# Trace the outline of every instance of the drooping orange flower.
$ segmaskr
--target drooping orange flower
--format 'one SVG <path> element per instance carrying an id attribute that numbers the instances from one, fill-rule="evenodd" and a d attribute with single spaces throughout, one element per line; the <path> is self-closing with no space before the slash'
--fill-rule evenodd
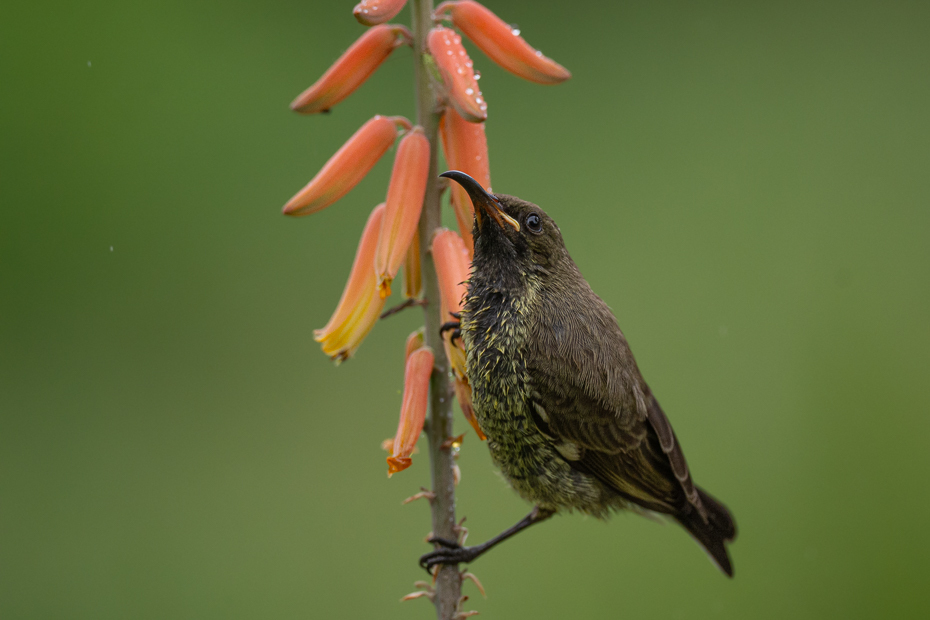
<path id="1" fill-rule="evenodd" d="M 365 226 L 350 273 L 349 279 L 334 313 L 325 327 L 314 331 L 314 338 L 321 343 L 322 351 L 338 363 L 351 356 L 374 325 L 382 311 L 384 302 L 377 290 L 377 279 L 371 266 L 375 255 L 378 236 L 384 219 L 385 205 L 380 204 L 373 210 Z"/>
<path id="2" fill-rule="evenodd" d="M 449 102 L 459 113 L 464 118 L 470 122 L 483 122 L 487 117 L 487 105 L 483 98 L 474 75 L 473 64 L 461 43 L 461 38 L 455 31 L 438 25 L 428 33 L 427 41 L 429 50 L 440 73 Z"/>
<path id="3" fill-rule="evenodd" d="M 355 6 L 353 13 L 357 20 L 364 25 L 371 26 L 384 23 L 395 17 L 406 4 L 406 0 L 364 0 Z"/>
<path id="4" fill-rule="evenodd" d="M 462 118 L 453 108 L 447 107 L 441 118 L 439 126 L 446 160 L 450 169 L 463 172 L 471 176 L 484 188 L 490 192 L 490 177 L 487 142 L 484 123 L 471 123 Z M 470 256 L 473 254 L 472 230 L 474 219 L 474 209 L 470 198 L 462 186 L 457 183 L 450 184 L 452 206 L 456 216 L 460 233 Z"/>
<path id="5" fill-rule="evenodd" d="M 354 43 L 340 57 L 319 80 L 298 96 L 291 104 L 291 109 L 300 113 L 308 114 L 328 111 L 331 107 L 344 99 L 362 84 L 387 58 L 396 47 L 411 43 L 412 36 L 409 30 L 403 26 L 383 24 L 369 29 Z"/>
<path id="6" fill-rule="evenodd" d="M 410 456 L 422 429 L 425 419 L 428 406 L 429 384 L 434 362 L 433 351 L 428 347 L 420 347 L 411 353 L 406 360 L 403 397 L 400 418 L 394 440 L 392 455 L 386 459 L 389 466 L 389 476 L 405 469 L 411 465 Z"/>
<path id="7" fill-rule="evenodd" d="M 416 126 L 403 137 L 398 148 L 386 200 L 386 210 L 379 238 L 374 265 L 380 293 L 383 299 L 390 294 L 391 284 L 407 254 L 408 249 L 416 232 L 424 198 L 429 167 L 430 145 L 421 127 Z"/>
<path id="8" fill-rule="evenodd" d="M 334 203 L 347 193 L 370 171 L 385 152 L 393 145 L 398 133 L 398 125 L 410 129 L 410 122 L 402 117 L 386 117 L 378 115 L 367 122 L 332 156 L 312 180 L 286 203 L 283 209 L 283 214 L 292 216 L 305 215 L 319 211 Z"/>
<path id="9" fill-rule="evenodd" d="M 520 31 L 506 23 L 481 4 L 472 0 L 445 1 L 437 7 L 435 14 L 441 15 L 448 11 L 455 26 L 459 29 L 484 53 L 495 63 L 519 77 L 541 84 L 557 84 L 570 78 L 571 74 L 568 70 L 529 45 L 520 35 Z"/>

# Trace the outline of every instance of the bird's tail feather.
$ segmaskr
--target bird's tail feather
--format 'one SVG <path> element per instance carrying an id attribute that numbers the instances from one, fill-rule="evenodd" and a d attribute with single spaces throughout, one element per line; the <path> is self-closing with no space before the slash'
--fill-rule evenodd
<path id="1" fill-rule="evenodd" d="M 733 568 L 725 544 L 735 538 L 737 532 L 735 523 L 728 509 L 721 503 L 702 489 L 697 488 L 701 501 L 707 512 L 707 521 L 705 521 L 696 509 L 691 509 L 686 512 L 675 515 L 675 519 L 688 531 L 707 552 L 720 569 L 731 578 L 733 574 Z"/>

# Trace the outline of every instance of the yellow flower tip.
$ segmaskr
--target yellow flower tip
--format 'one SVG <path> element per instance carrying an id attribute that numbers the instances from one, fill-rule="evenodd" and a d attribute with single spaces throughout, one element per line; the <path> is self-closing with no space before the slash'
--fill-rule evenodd
<path id="1" fill-rule="evenodd" d="M 385 210 L 384 204 L 378 206 L 372 211 L 361 237 L 348 281 L 335 311 L 326 326 L 320 329 L 314 330 L 314 339 L 319 342 L 324 353 L 332 358 L 337 364 L 349 358 L 355 351 L 372 328 L 380 315 L 384 302 L 377 293 L 377 281 L 371 266 L 373 262 Z"/>
<path id="2" fill-rule="evenodd" d="M 378 285 L 378 290 L 381 300 L 385 299 L 390 296 L 391 292 L 391 288 L 392 278 L 386 276 L 381 279 Z"/>

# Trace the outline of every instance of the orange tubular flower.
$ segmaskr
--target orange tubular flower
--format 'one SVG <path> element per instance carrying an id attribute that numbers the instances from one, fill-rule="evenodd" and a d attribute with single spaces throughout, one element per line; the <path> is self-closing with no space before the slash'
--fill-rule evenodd
<path id="1" fill-rule="evenodd" d="M 490 191 L 490 177 L 487 142 L 484 124 L 466 122 L 453 108 L 447 108 L 441 119 L 439 127 L 446 159 L 450 169 L 464 172 L 478 181 L 481 186 Z M 473 253 L 472 229 L 474 220 L 474 211 L 472 203 L 466 191 L 458 183 L 450 183 L 452 205 L 457 219 L 459 231 L 471 257 Z"/>
<path id="2" fill-rule="evenodd" d="M 428 47 L 441 76 L 450 103 L 468 122 L 483 122 L 487 117 L 487 106 L 478 87 L 473 70 L 473 64 L 461 43 L 461 37 L 451 29 L 438 26 L 430 31 L 427 38 Z"/>
<path id="3" fill-rule="evenodd" d="M 366 122 L 329 160 L 311 181 L 286 203 L 283 209 L 285 215 L 306 215 L 321 210 L 337 201 L 352 189 L 371 169 L 388 149 L 393 145 L 398 134 L 397 125 L 410 127 L 409 121 L 402 117 L 384 117 L 379 115 Z"/>
<path id="4" fill-rule="evenodd" d="M 413 238 L 416 233 L 426 188 L 430 154 L 429 142 L 420 126 L 416 126 L 401 140 L 395 160 L 386 201 L 386 210 L 380 234 L 374 263 L 378 286 L 382 299 L 390 294 L 390 286 L 406 255 Z"/>
<path id="5" fill-rule="evenodd" d="M 371 26 L 384 23 L 395 17 L 406 4 L 406 0 L 364 0 L 354 7 L 353 13 L 357 20 L 364 25 Z"/>
<path id="6" fill-rule="evenodd" d="M 384 301 L 377 292 L 377 280 L 371 266 L 375 255 L 377 240 L 384 219 L 385 205 L 381 204 L 373 210 L 364 228 L 348 281 L 341 298 L 332 317 L 325 327 L 314 331 L 314 338 L 321 343 L 323 352 L 338 363 L 351 356 L 374 325 L 383 308 Z"/>
<path id="7" fill-rule="evenodd" d="M 470 258 L 462 238 L 456 232 L 443 229 L 433 237 L 432 251 L 440 287 L 441 305 L 441 316 L 443 321 L 452 320 L 452 313 L 459 313 L 466 290 L 465 281 L 469 276 Z M 475 417 L 471 402 L 471 390 L 465 370 L 466 357 L 461 340 L 452 341 L 450 332 L 446 332 L 443 342 L 445 351 L 453 371 L 456 396 L 464 415 L 482 441 L 486 438 L 479 426 Z"/>
<path id="8" fill-rule="evenodd" d="M 410 354 L 407 359 L 405 368 L 404 389 L 400 418 L 397 431 L 394 440 L 392 456 L 388 457 L 389 476 L 405 469 L 411 465 L 410 457 L 423 426 L 428 406 L 429 385 L 435 357 L 430 347 L 421 347 Z"/>
<path id="9" fill-rule="evenodd" d="M 462 238 L 456 232 L 446 229 L 442 229 L 434 235 L 431 248 L 440 286 L 442 322 L 452 320 L 451 313 L 459 313 L 466 290 L 465 281 L 469 278 L 470 259 Z"/>
<path id="10" fill-rule="evenodd" d="M 320 79 L 296 98 L 290 105 L 292 110 L 305 114 L 325 112 L 352 93 L 382 64 L 395 48 L 403 44 L 411 44 L 412 36 L 408 29 L 399 25 L 380 25 L 367 30 L 324 74 Z"/>
<path id="11" fill-rule="evenodd" d="M 571 74 L 568 70 L 529 45 L 523 38 L 519 36 L 520 32 L 506 23 L 481 4 L 472 0 L 444 2 L 437 7 L 435 14 L 440 15 L 448 11 L 455 26 L 459 29 L 484 53 L 495 63 L 519 77 L 541 84 L 557 84 L 570 78 Z"/>

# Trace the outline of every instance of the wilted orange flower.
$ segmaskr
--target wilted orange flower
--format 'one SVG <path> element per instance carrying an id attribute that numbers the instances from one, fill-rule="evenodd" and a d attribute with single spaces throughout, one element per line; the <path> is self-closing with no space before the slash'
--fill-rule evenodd
<path id="1" fill-rule="evenodd" d="M 490 192 L 490 177 L 487 142 L 484 123 L 471 123 L 462 118 L 453 108 L 447 107 L 440 120 L 439 126 L 446 160 L 450 169 L 463 172 L 474 178 L 484 188 Z M 457 183 L 450 184 L 452 206 L 456 216 L 460 233 L 470 256 L 473 255 L 472 227 L 474 220 L 474 210 L 471 200 L 463 187 Z"/>
<path id="2" fill-rule="evenodd" d="M 441 3 L 436 10 L 436 16 L 448 11 L 455 26 L 459 29 L 483 52 L 494 62 L 519 77 L 541 84 L 557 84 L 570 78 L 571 74 L 568 70 L 529 45 L 520 35 L 520 31 L 506 23 L 481 4 L 472 0 L 461 0 Z"/>
<path id="3" fill-rule="evenodd" d="M 415 230 L 404 261 L 404 289 L 403 294 L 406 299 L 417 299 L 420 295 L 422 291 L 422 277 L 419 236 Z"/>
<path id="4" fill-rule="evenodd" d="M 365 25 L 371 26 L 384 23 L 395 17 L 406 4 L 406 0 L 364 0 L 354 7 L 353 14 L 359 22 Z"/>
<path id="5" fill-rule="evenodd" d="M 381 204 L 373 210 L 364 228 L 346 287 L 332 317 L 325 327 L 314 331 L 314 338 L 321 343 L 323 352 L 339 363 L 351 356 L 374 325 L 384 306 L 384 301 L 377 292 L 377 280 L 372 267 L 377 245 L 377 239 L 384 219 L 385 205 Z"/>
<path id="6" fill-rule="evenodd" d="M 328 111 L 331 107 L 344 99 L 363 83 L 386 59 L 395 48 L 403 44 L 411 44 L 412 36 L 408 29 L 399 25 L 380 25 L 369 29 L 328 69 L 320 79 L 297 97 L 291 104 L 291 110 L 306 114 Z"/>
<path id="7" fill-rule="evenodd" d="M 430 347 L 421 347 L 412 352 L 406 360 L 403 397 L 400 417 L 397 432 L 394 439 L 392 456 L 388 457 L 389 476 L 405 469 L 411 465 L 410 456 L 422 429 L 425 419 L 428 406 L 429 384 L 434 362 L 434 356 Z"/>
<path id="8" fill-rule="evenodd" d="M 471 397 L 472 393 L 471 387 L 467 379 L 461 379 L 456 375 L 454 382 L 454 390 L 461 409 L 465 418 L 473 428 L 480 440 L 484 441 L 487 437 L 482 430 L 479 425 L 475 415 Z"/>
<path id="9" fill-rule="evenodd" d="M 487 117 L 487 105 L 483 98 L 474 75 L 473 64 L 461 43 L 461 37 L 451 29 L 438 26 L 430 31 L 427 38 L 428 47 L 441 76 L 450 104 L 469 122 L 483 122 Z"/>
<path id="10" fill-rule="evenodd" d="M 372 168 L 386 151 L 393 145 L 398 133 L 397 125 L 410 129 L 410 122 L 402 117 L 386 117 L 378 115 L 367 122 L 330 158 L 324 166 L 308 184 L 287 202 L 283 209 L 284 214 L 293 216 L 310 214 L 323 209 L 337 201 L 352 189 Z"/>
<path id="11" fill-rule="evenodd" d="M 386 201 L 386 210 L 381 230 L 374 264 L 382 299 L 390 294 L 390 286 L 406 255 L 417 228 L 424 198 L 429 167 L 430 145 L 421 127 L 416 126 L 401 140 L 395 160 Z"/>

